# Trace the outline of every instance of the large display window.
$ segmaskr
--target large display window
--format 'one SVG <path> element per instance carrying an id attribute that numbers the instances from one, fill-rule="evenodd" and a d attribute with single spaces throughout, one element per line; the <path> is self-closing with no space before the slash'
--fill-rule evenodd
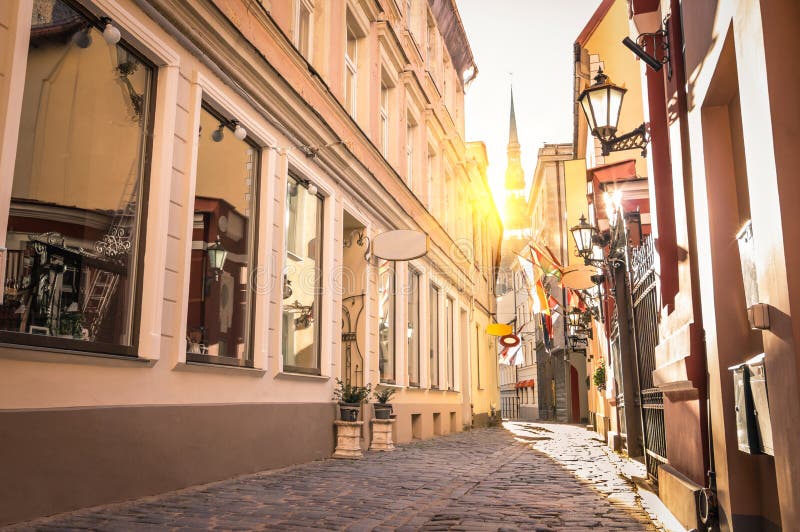
<path id="1" fill-rule="evenodd" d="M 3 298 L 0 307 L 0 341 L 83 351 L 97 351 L 119 354 L 135 354 L 144 212 L 146 202 L 155 68 L 121 39 L 118 28 L 102 30 L 100 21 L 85 14 L 76 4 L 58 0 L 36 0 L 33 4 L 32 24 L 6 239 L 7 248 Z"/>

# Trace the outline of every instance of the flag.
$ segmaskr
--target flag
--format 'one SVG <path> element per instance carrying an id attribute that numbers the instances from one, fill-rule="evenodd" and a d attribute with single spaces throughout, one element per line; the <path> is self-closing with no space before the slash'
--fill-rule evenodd
<path id="1" fill-rule="evenodd" d="M 538 302 L 538 312 L 549 314 L 550 310 L 548 302 L 548 298 L 541 280 L 536 280 L 536 291 Z"/>
<path id="2" fill-rule="evenodd" d="M 561 273 L 547 258 L 534 248 L 531 248 L 533 261 L 532 261 L 542 272 L 544 276 L 553 276 L 560 278 Z"/>
<path id="3" fill-rule="evenodd" d="M 548 329 L 547 322 L 547 315 L 543 313 L 539 315 L 540 317 L 542 325 L 544 340 L 545 345 L 548 349 L 552 347 L 552 325 Z"/>
<path id="4" fill-rule="evenodd" d="M 568 289 L 567 294 L 568 308 L 578 308 L 580 304 L 580 299 L 573 289 Z"/>
<path id="5" fill-rule="evenodd" d="M 511 348 L 507 348 L 509 352 L 507 364 L 514 366 L 522 365 L 524 363 L 524 359 L 521 348 L 522 344 L 521 343 Z"/>
<path id="6" fill-rule="evenodd" d="M 500 363 L 506 364 L 507 363 L 506 356 L 507 358 L 509 348 L 508 347 L 504 347 L 498 354 L 498 356 Z"/>

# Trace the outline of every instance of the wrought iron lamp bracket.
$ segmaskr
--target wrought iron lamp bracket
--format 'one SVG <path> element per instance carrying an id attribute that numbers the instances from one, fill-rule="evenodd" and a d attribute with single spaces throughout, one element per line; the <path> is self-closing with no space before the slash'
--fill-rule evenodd
<path id="1" fill-rule="evenodd" d="M 641 155 L 646 158 L 647 152 L 647 147 L 650 139 L 646 124 L 642 123 L 640 126 L 628 133 L 618 136 L 614 136 L 606 140 L 600 139 L 602 155 L 607 157 L 611 152 L 635 149 L 641 149 Z"/>
<path id="2" fill-rule="evenodd" d="M 671 81 L 673 73 L 671 61 L 670 50 L 669 31 L 670 17 L 669 15 L 663 19 L 663 24 L 661 28 L 655 32 L 645 33 L 640 33 L 636 39 L 636 43 L 643 48 L 648 39 L 652 39 L 654 49 L 658 46 L 662 51 L 662 59 L 655 59 L 663 65 L 667 65 L 667 77 Z"/>

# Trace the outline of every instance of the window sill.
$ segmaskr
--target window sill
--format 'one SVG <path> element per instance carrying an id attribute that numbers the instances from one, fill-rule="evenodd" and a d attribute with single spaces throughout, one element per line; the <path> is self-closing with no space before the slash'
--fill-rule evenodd
<path id="1" fill-rule="evenodd" d="M 275 379 L 292 380 L 306 380 L 322 382 L 329 381 L 331 377 L 327 376 L 319 375 L 302 373 L 286 372 L 280 372 L 275 375 Z"/>
<path id="2" fill-rule="evenodd" d="M 379 386 L 387 388 L 401 389 L 405 388 L 403 387 L 405 386 L 394 383 L 385 382 L 382 382 L 378 383 L 378 387 Z"/>
<path id="3" fill-rule="evenodd" d="M 114 366 L 123 367 L 152 367 L 158 360 L 131 356 L 83 351 L 56 349 L 38 346 L 0 343 L 0 358 L 24 361 L 77 364 Z"/>
<path id="4" fill-rule="evenodd" d="M 207 362 L 178 362 L 172 369 L 176 371 L 181 371 L 203 373 L 222 373 L 244 375 L 255 377 L 261 377 L 267 372 L 262 369 L 236 366 L 216 364 Z"/>

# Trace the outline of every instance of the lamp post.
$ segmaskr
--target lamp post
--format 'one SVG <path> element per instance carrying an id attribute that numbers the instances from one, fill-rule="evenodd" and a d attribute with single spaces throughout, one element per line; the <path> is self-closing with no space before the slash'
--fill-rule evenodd
<path id="1" fill-rule="evenodd" d="M 617 136 L 617 129 L 622 102 L 627 89 L 613 84 L 605 73 L 600 68 L 593 84 L 584 90 L 577 99 L 583 110 L 592 133 L 601 143 L 602 155 L 607 156 L 612 152 L 633 149 L 641 149 L 642 156 L 646 156 L 646 148 L 649 141 L 646 125 L 643 123 L 633 131 Z"/>

